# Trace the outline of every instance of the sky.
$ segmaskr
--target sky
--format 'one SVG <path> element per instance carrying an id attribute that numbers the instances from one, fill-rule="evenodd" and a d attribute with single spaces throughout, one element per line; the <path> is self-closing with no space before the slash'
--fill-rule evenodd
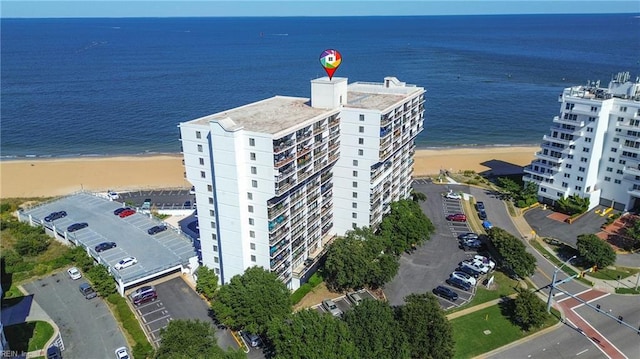
<path id="1" fill-rule="evenodd" d="M 420 15 L 532 14 L 555 13 L 640 13 L 640 0 L 549 0 L 539 1 L 517 0 L 448 0 L 382 1 L 334 0 L 314 1 L 310 0 L 278 1 L 257 0 L 251 1 L 175 1 L 153 0 L 129 1 L 124 0 L 106 1 L 91 0 L 61 1 L 44 0 L 38 1 L 2 0 L 0 4 L 0 18 L 48 18 L 93 17 L 219 17 L 242 16 L 389 16 Z"/>

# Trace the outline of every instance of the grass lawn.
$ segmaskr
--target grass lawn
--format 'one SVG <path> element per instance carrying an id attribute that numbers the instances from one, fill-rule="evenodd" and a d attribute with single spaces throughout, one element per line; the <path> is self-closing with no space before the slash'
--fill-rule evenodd
<path id="1" fill-rule="evenodd" d="M 446 314 L 454 313 L 463 309 L 470 307 L 516 293 L 516 289 L 518 285 L 518 281 L 512 279 L 503 273 L 498 271 L 496 271 L 491 274 L 495 276 L 494 280 L 493 289 L 487 289 L 484 285 L 478 284 L 475 296 L 473 298 L 470 302 L 464 305 L 447 311 Z"/>
<path id="2" fill-rule="evenodd" d="M 12 350 L 20 352 L 24 351 L 27 352 L 42 349 L 49 339 L 53 336 L 54 330 L 52 326 L 48 323 L 43 321 L 37 321 L 33 322 L 29 322 L 12 325 L 4 328 L 6 337 Z"/>
<path id="3" fill-rule="evenodd" d="M 635 286 L 634 288 L 618 288 L 615 290 L 617 294 L 640 294 L 640 290 L 635 290 Z"/>
<path id="4" fill-rule="evenodd" d="M 542 245 L 538 240 L 533 239 L 529 241 L 532 246 L 546 258 L 550 260 L 557 267 L 559 267 L 564 263 L 555 255 L 551 253 L 545 248 Z M 577 275 L 578 273 L 569 267 L 565 266 L 561 270 L 569 276 Z M 592 282 L 586 279 L 582 278 L 576 278 L 574 279 L 590 286 L 594 286 Z M 552 248 L 554 247 L 550 245 Z"/>
<path id="5" fill-rule="evenodd" d="M 504 316 L 499 305 L 495 305 L 452 320 L 451 321 L 455 343 L 455 353 L 454 358 L 470 358 L 500 347 L 529 335 L 537 331 L 555 324 L 558 320 L 553 316 L 549 316 L 549 318 L 542 327 L 525 332 L 518 326 L 513 324 L 508 318 Z M 491 334 L 484 334 L 484 330 L 489 330 Z"/>
<path id="6" fill-rule="evenodd" d="M 587 273 L 588 276 L 600 279 L 609 280 L 617 280 L 618 278 L 623 279 L 633 275 L 636 273 L 640 272 L 639 268 L 617 267 L 614 268 L 606 268 L 598 269 L 597 272 L 591 272 Z"/>

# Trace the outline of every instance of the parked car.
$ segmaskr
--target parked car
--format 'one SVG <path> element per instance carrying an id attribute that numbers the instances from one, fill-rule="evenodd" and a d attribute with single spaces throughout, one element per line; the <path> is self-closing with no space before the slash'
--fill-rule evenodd
<path id="1" fill-rule="evenodd" d="M 151 199 L 147 198 L 148 199 L 145 199 L 141 207 L 142 210 L 150 210 L 152 202 Z"/>
<path id="2" fill-rule="evenodd" d="M 137 259 L 134 257 L 126 257 L 117 263 L 114 267 L 117 270 L 121 270 L 131 266 L 137 263 Z"/>
<path id="3" fill-rule="evenodd" d="M 194 187 L 193 185 L 189 191 L 189 194 L 194 194 L 196 193 L 195 189 L 195 185 Z"/>
<path id="4" fill-rule="evenodd" d="M 446 280 L 448 284 L 463 290 L 468 291 L 471 289 L 471 285 L 467 282 L 455 277 L 451 277 Z"/>
<path id="5" fill-rule="evenodd" d="M 50 222 L 67 216 L 67 215 L 66 211 L 56 211 L 58 212 L 53 212 L 51 213 L 43 219 L 47 222 Z"/>
<path id="6" fill-rule="evenodd" d="M 148 234 L 152 235 L 165 231 L 167 228 L 167 226 L 163 224 L 161 225 L 157 225 L 148 229 Z"/>
<path id="7" fill-rule="evenodd" d="M 119 199 L 119 194 L 117 192 L 109 190 L 107 193 L 107 197 L 111 200 L 115 200 Z"/>
<path id="8" fill-rule="evenodd" d="M 468 283 L 473 286 L 475 286 L 477 282 L 475 278 L 472 276 L 464 272 L 460 271 L 455 271 L 450 274 L 451 279 L 452 278 L 459 278 L 459 279 Z"/>
<path id="9" fill-rule="evenodd" d="M 120 208 L 119 208 L 115 210 L 114 210 L 113 214 L 116 215 L 121 215 L 119 214 L 126 210 L 131 210 L 131 208 L 129 207 L 122 207 Z"/>
<path id="10" fill-rule="evenodd" d="M 154 292 L 155 294 L 155 287 L 151 285 L 147 285 L 149 286 L 143 286 L 137 289 L 133 292 L 130 294 L 131 298 L 134 298 L 147 293 Z"/>
<path id="11" fill-rule="evenodd" d="M 129 359 L 131 358 L 126 347 L 121 347 L 115 350 L 115 355 L 116 359 Z"/>
<path id="12" fill-rule="evenodd" d="M 461 266 L 456 269 L 456 271 L 458 271 L 463 272 L 475 278 L 477 278 L 484 273 L 482 273 L 482 272 L 473 268 L 464 266 Z"/>
<path id="13" fill-rule="evenodd" d="M 156 300 L 157 298 L 157 294 L 154 289 L 154 291 L 145 292 L 141 294 L 134 297 L 133 298 L 133 304 L 137 306 L 148 302 L 152 302 Z"/>
<path id="14" fill-rule="evenodd" d="M 67 270 L 67 272 L 68 274 L 71 279 L 74 280 L 80 279 L 82 276 L 81 272 L 76 267 L 72 267 Z"/>
<path id="15" fill-rule="evenodd" d="M 465 267 L 463 266 L 469 267 L 484 274 L 488 273 L 490 269 L 488 266 L 484 265 L 480 262 L 471 260 L 465 260 L 459 264 L 461 268 L 462 267 Z"/>
<path id="16" fill-rule="evenodd" d="M 479 211 L 484 211 L 485 209 L 484 203 L 482 201 L 478 201 L 477 203 L 476 201 L 476 209 Z"/>
<path id="17" fill-rule="evenodd" d="M 493 228 L 493 227 L 490 221 L 486 220 L 485 219 L 482 223 L 483 228 L 487 230 Z"/>
<path id="18" fill-rule="evenodd" d="M 454 291 L 446 287 L 442 286 L 439 286 L 433 289 L 433 293 L 438 296 L 448 299 L 452 301 L 456 301 L 458 298 L 458 294 Z"/>
<path id="19" fill-rule="evenodd" d="M 331 314 L 335 317 L 341 317 L 343 313 L 332 300 L 328 299 L 326 299 L 322 301 L 322 306 Z"/>
<path id="20" fill-rule="evenodd" d="M 451 190 L 447 193 L 446 193 L 445 197 L 449 199 L 454 199 L 458 200 L 462 199 L 462 196 L 458 193 L 456 193 Z"/>
<path id="21" fill-rule="evenodd" d="M 479 250 L 483 248 L 484 247 L 484 243 L 483 243 L 478 239 L 472 239 L 474 240 L 469 240 L 461 241 L 459 246 L 461 249 L 468 250 Z"/>
<path id="22" fill-rule="evenodd" d="M 116 243 L 114 242 L 103 242 L 95 246 L 95 248 L 94 248 L 96 252 L 100 252 L 117 247 Z"/>
<path id="23" fill-rule="evenodd" d="M 75 223 L 67 227 L 67 232 L 74 232 L 84 228 L 88 227 L 88 223 L 84 222 L 82 223 Z"/>
<path id="24" fill-rule="evenodd" d="M 458 239 L 462 241 L 469 240 L 474 240 L 479 238 L 478 234 L 471 232 L 466 232 L 468 233 L 463 233 L 458 235 Z"/>
<path id="25" fill-rule="evenodd" d="M 455 214 L 451 214 L 446 217 L 447 220 L 451 221 L 466 222 L 466 215 L 461 213 L 457 213 Z"/>
<path id="26" fill-rule="evenodd" d="M 119 214 L 119 215 L 120 218 L 124 218 L 132 215 L 136 213 L 135 210 L 131 209 L 127 209 L 123 211 Z"/>
<path id="27" fill-rule="evenodd" d="M 84 282 L 79 285 L 79 290 L 86 299 L 91 299 L 96 297 L 98 295 L 95 291 L 88 283 Z"/>
<path id="28" fill-rule="evenodd" d="M 254 347 L 259 347 L 262 343 L 261 339 L 259 335 L 243 331 L 242 333 L 245 338 L 250 346 L 256 348 Z"/>
<path id="29" fill-rule="evenodd" d="M 183 207 L 183 208 L 190 209 L 192 205 L 190 200 L 188 200 L 184 202 Z"/>
<path id="30" fill-rule="evenodd" d="M 49 347 L 48 346 L 46 359 L 62 359 L 62 355 L 59 347 L 54 345 L 53 345 Z"/>
<path id="31" fill-rule="evenodd" d="M 359 292 L 351 292 L 347 294 L 347 296 L 351 302 L 355 305 L 358 305 L 364 300 Z"/>
<path id="32" fill-rule="evenodd" d="M 487 218 L 487 215 L 485 211 L 486 210 L 480 210 L 478 213 L 478 215 L 479 219 L 484 220 L 488 219 Z"/>
<path id="33" fill-rule="evenodd" d="M 475 260 L 473 261 L 478 261 L 483 264 L 487 266 L 492 270 L 495 269 L 496 264 L 494 261 L 487 257 L 480 255 L 475 255 L 473 259 Z"/>

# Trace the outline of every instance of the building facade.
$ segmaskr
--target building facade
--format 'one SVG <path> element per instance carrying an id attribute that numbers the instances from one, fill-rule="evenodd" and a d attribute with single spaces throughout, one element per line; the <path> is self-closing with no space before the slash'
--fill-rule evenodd
<path id="1" fill-rule="evenodd" d="M 636 201 L 640 196 L 640 80 L 630 81 L 630 73 L 619 73 L 610 82 L 607 88 L 600 87 L 600 82 L 590 82 L 586 85 L 565 88 L 558 101 L 561 103 L 559 115 L 554 117 L 550 131 L 544 135 L 540 151 L 536 153 L 535 158 L 529 166 L 525 167 L 523 180 L 537 183 L 539 200 L 543 203 L 552 204 L 557 200 L 574 194 L 584 198 L 589 198 L 589 209 L 601 205 L 624 211 L 636 208 L 640 203 Z"/>
<path id="2" fill-rule="evenodd" d="M 180 130 L 186 177 L 195 188 L 202 263 L 216 272 L 223 283 L 252 266 L 261 266 L 276 273 L 290 289 L 295 289 L 305 282 L 316 266 L 316 261 L 336 235 L 341 235 L 355 226 L 376 226 L 392 201 L 410 196 L 414 140 L 423 127 L 424 89 L 403 83 L 390 76 L 382 83 L 348 83 L 346 78 L 324 78 L 311 80 L 311 98 L 277 96 L 180 124 Z"/>

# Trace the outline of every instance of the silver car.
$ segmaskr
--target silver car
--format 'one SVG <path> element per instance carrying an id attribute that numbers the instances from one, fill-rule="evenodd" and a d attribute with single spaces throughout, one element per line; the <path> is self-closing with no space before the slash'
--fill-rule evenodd
<path id="1" fill-rule="evenodd" d="M 457 278 L 471 285 L 471 286 L 475 286 L 476 284 L 476 279 L 471 276 L 468 274 L 461 271 L 455 271 L 449 276 L 452 278 Z"/>
<path id="2" fill-rule="evenodd" d="M 327 311 L 333 315 L 334 317 L 338 317 L 342 316 L 343 313 L 332 300 L 328 299 L 326 299 L 322 301 L 322 305 L 325 309 Z"/>

